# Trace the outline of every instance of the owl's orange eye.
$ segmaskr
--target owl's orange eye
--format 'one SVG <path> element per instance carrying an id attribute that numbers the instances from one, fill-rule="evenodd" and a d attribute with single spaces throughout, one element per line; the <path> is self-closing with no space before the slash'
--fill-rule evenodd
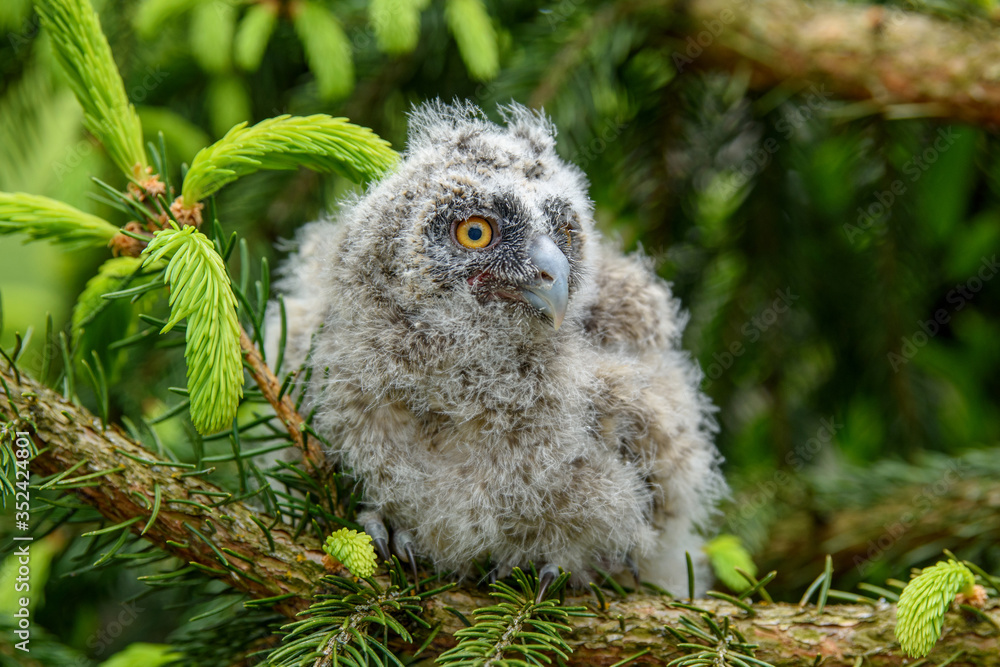
<path id="1" fill-rule="evenodd" d="M 453 231 L 455 241 L 465 248 L 474 249 L 483 249 L 489 246 L 493 239 L 493 228 L 490 222 L 480 216 L 473 216 L 454 224 Z"/>

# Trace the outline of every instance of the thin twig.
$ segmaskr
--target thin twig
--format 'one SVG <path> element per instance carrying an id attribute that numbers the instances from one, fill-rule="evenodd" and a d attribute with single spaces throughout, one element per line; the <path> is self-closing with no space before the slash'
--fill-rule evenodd
<path id="1" fill-rule="evenodd" d="M 302 450 L 304 460 L 314 475 L 323 475 L 328 467 L 326 457 L 318 440 L 304 430 L 305 419 L 296 411 L 294 403 L 288 393 L 281 395 L 282 384 L 265 363 L 260 353 L 245 330 L 241 328 L 240 342 L 248 370 L 264 396 L 286 428 L 295 446 Z"/>

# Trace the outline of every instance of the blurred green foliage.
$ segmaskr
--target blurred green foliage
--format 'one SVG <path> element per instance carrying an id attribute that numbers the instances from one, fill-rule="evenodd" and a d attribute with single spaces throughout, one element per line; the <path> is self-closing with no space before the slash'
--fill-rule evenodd
<path id="1" fill-rule="evenodd" d="M 405 146 L 405 114 L 413 104 L 432 97 L 470 99 L 496 119 L 496 105 L 512 99 L 546 109 L 560 130 L 559 151 L 588 174 L 598 222 L 608 236 L 651 255 L 691 315 L 684 342 L 706 373 L 704 387 L 719 408 L 719 442 L 736 492 L 756 489 L 779 469 L 814 473 L 842 464 L 864 466 L 883 459 L 917 461 L 923 451 L 957 455 L 972 448 L 996 447 L 1000 436 L 1000 264 L 1000 153 L 995 135 L 925 119 L 888 120 L 861 105 L 840 101 L 818 82 L 751 90 L 744 75 L 678 71 L 671 56 L 684 48 L 671 15 L 649 4 L 570 0 L 547 5 L 525 2 L 360 2 L 105 0 L 94 3 L 149 140 L 162 133 L 173 165 L 190 162 L 197 150 L 239 122 L 291 114 L 329 113 L 372 128 L 399 148 Z M 0 190 L 49 195 L 122 225 L 124 216 L 89 194 L 93 175 L 124 186 L 108 156 L 83 129 L 83 115 L 55 64 L 29 0 L 0 2 Z M 279 245 L 301 224 L 322 215 L 354 187 L 343 178 L 303 171 L 255 173 L 217 196 L 219 217 L 251 241 L 251 256 L 280 261 Z M 3 315 L 2 346 L 10 347 L 15 331 L 44 331 L 47 312 L 57 329 L 70 327 L 71 310 L 102 253 L 64 253 L 2 237 L 0 274 Z M 184 364 L 153 340 L 122 355 L 111 395 L 111 420 L 163 414 L 168 386 L 184 386 Z M 95 617 L 142 589 L 130 578 L 104 572 L 59 580 L 59 597 L 81 599 L 93 613 L 64 617 L 42 608 L 42 624 L 94 658 Z M 113 642 L 116 651 L 133 639 L 162 640 L 175 619 L 192 613 L 181 605 L 141 617 Z M 75 544 L 52 565 L 64 577 L 83 545 Z M 22 365 L 38 371 L 42 335 L 36 335 Z M 158 434 L 165 441 L 196 438 L 168 422 Z M 228 450 L 227 442 L 196 445 Z"/>

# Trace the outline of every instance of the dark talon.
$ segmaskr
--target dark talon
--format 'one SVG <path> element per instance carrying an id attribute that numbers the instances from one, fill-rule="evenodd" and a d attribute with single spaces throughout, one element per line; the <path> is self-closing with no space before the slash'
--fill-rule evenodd
<path id="1" fill-rule="evenodd" d="M 391 554 L 389 550 L 388 542 L 386 539 L 378 538 L 379 539 L 373 538 L 372 540 L 378 552 L 381 559 L 385 562 L 391 562 Z"/>
<path id="2" fill-rule="evenodd" d="M 549 587 L 559 574 L 559 567 L 549 562 L 542 568 L 539 574 L 539 587 L 535 602 L 537 604 L 543 600 Z"/>
<path id="3" fill-rule="evenodd" d="M 394 549 L 401 559 L 410 564 L 414 580 L 414 587 L 417 588 L 419 580 L 417 569 L 414 542 L 411 534 L 403 529 L 395 532 L 393 541 L 394 545 Z"/>
<path id="4" fill-rule="evenodd" d="M 364 532 L 370 536 L 382 560 L 387 562 L 391 562 L 391 554 L 388 544 L 388 533 L 386 528 L 380 517 L 376 514 L 372 512 L 365 512 L 358 517 L 362 524 Z"/>

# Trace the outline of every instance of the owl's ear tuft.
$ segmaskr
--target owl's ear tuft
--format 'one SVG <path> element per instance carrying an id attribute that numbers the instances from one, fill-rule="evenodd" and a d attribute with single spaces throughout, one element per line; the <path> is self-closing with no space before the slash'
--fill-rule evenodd
<path id="1" fill-rule="evenodd" d="M 517 103 L 499 107 L 509 132 L 513 136 L 526 140 L 537 157 L 554 149 L 557 131 L 555 126 L 542 110 L 534 110 Z"/>
<path id="2" fill-rule="evenodd" d="M 408 144 L 411 151 L 430 145 L 449 144 L 462 135 L 470 135 L 477 131 L 482 131 L 491 125 L 480 108 L 470 102 L 457 100 L 449 104 L 435 98 L 416 106 L 408 115 Z"/>

